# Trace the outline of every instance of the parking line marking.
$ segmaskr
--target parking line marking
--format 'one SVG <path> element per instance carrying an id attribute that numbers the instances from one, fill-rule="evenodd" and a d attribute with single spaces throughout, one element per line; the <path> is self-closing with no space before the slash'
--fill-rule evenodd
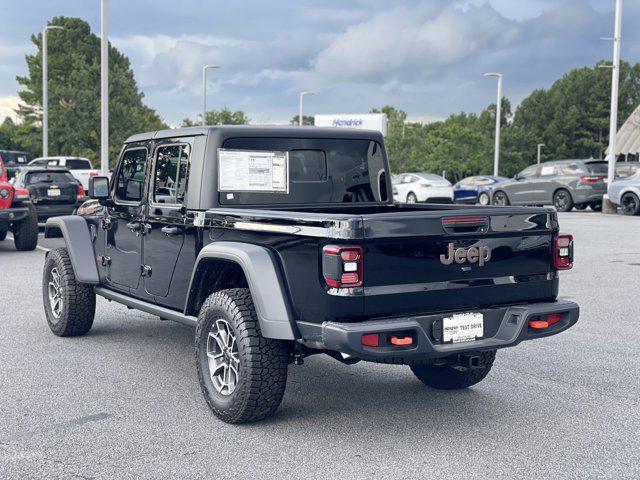
<path id="1" fill-rule="evenodd" d="M 46 252 L 48 252 L 51 250 L 44 247 L 38 245 L 37 244 L 36 249 Z M 9 240 L 14 240 L 14 237 L 11 235 L 7 235 L 7 238 L 11 239 Z"/>

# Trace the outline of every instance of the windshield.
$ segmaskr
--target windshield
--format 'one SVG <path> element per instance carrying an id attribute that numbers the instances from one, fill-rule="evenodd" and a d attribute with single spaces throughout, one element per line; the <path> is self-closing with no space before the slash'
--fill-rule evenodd
<path id="1" fill-rule="evenodd" d="M 233 138 L 225 141 L 223 145 L 225 155 L 245 152 L 264 152 L 268 155 L 274 152 L 287 152 L 289 161 L 288 172 L 288 191 L 245 191 L 231 187 L 219 188 L 219 200 L 221 205 L 343 203 L 364 202 L 385 202 L 388 197 L 385 173 L 385 157 L 381 145 L 374 141 L 364 140 L 265 138 Z M 264 174 L 271 175 L 266 169 L 260 173 L 262 179 Z"/>

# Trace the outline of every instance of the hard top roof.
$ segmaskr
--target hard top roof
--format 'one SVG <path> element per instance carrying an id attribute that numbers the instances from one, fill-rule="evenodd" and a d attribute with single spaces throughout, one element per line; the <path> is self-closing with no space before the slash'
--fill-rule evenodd
<path id="1" fill-rule="evenodd" d="M 327 127 L 295 126 L 279 126 L 229 125 L 186 127 L 135 134 L 126 139 L 124 143 L 132 143 L 157 139 L 204 135 L 208 135 L 212 133 L 222 133 L 226 136 L 238 135 L 245 137 L 255 136 L 260 137 L 279 137 L 310 138 L 353 139 L 375 140 L 382 141 L 382 135 L 379 131 Z"/>

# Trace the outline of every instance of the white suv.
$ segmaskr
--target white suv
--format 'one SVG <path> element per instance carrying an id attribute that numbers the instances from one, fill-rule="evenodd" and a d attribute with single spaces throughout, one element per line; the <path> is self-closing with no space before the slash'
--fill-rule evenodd
<path id="1" fill-rule="evenodd" d="M 407 173 L 394 176 L 393 181 L 393 187 L 394 201 L 401 203 L 415 203 L 420 202 L 443 203 L 453 203 L 453 189 L 451 183 L 443 177 L 434 174 L 424 173 Z"/>

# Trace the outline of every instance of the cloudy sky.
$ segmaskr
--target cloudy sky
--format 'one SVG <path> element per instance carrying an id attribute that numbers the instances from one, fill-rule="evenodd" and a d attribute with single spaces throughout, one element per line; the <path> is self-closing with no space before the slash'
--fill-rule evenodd
<path id="1" fill-rule="evenodd" d="M 145 92 L 147 104 L 156 109 L 168 124 L 177 125 L 184 117 L 193 117 L 201 110 L 201 65 L 216 62 L 223 68 L 210 72 L 209 106 L 245 110 L 254 123 L 285 122 L 297 113 L 298 91 L 313 90 L 318 95 L 306 99 L 306 114 L 367 112 L 371 107 L 390 104 L 408 111 L 410 119 L 429 121 L 463 110 L 478 112 L 495 98 L 495 80 L 482 77 L 483 71 L 501 71 L 505 77 L 505 94 L 516 104 L 535 88 L 546 87 L 569 69 L 612 57 L 610 44 L 598 38 L 612 36 L 614 0 L 234 0 L 110 0 L 110 40 L 131 59 L 139 86 Z M 76 16 L 87 20 L 99 35 L 99 0 L 0 0 L 0 117 L 4 117 L 17 100 L 18 85 L 14 78 L 25 73 L 24 55 L 36 50 L 28 38 L 55 15 Z M 634 20 L 640 18 L 639 2 L 625 2 L 623 30 L 623 58 L 635 63 L 640 60 L 640 30 Z"/>

